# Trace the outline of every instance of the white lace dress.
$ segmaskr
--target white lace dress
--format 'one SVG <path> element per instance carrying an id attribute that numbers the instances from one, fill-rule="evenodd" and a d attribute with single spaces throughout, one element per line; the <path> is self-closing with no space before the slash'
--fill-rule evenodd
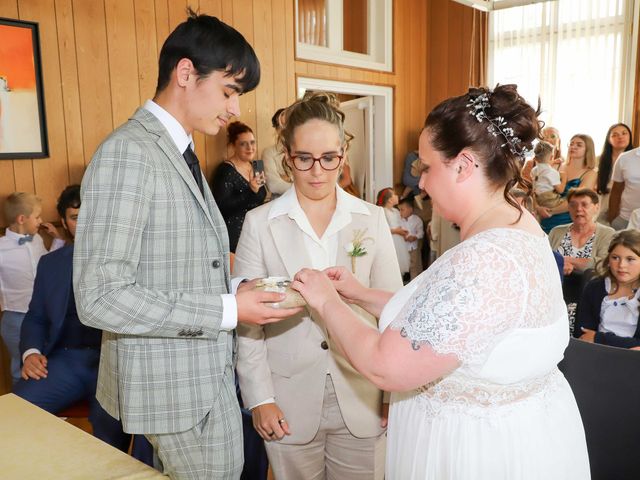
<path id="1" fill-rule="evenodd" d="M 386 480 L 520 480 L 581 480 L 590 478 L 584 431 L 573 393 L 557 367 L 569 340 L 567 316 L 556 264 L 546 236 L 538 237 L 520 230 L 501 228 L 481 232 L 446 252 L 427 270 L 395 295 L 381 313 L 380 327 L 397 329 L 417 347 L 427 345 L 439 353 L 454 353 L 462 365 L 452 373 L 414 391 L 393 395 L 389 420 Z"/>

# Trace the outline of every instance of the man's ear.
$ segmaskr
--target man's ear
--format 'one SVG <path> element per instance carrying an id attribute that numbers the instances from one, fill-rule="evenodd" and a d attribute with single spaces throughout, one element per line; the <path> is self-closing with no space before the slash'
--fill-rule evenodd
<path id="1" fill-rule="evenodd" d="M 61 218 L 61 223 L 65 231 L 69 233 L 69 231 L 65 218 Z"/>
<path id="2" fill-rule="evenodd" d="M 195 75 L 195 69 L 191 60 L 187 58 L 182 58 L 177 64 L 175 68 L 175 72 L 177 84 L 181 87 L 186 87 L 190 79 L 190 77 Z"/>
<path id="3" fill-rule="evenodd" d="M 27 216 L 23 214 L 20 214 L 16 217 L 15 222 L 16 223 L 20 225 L 23 225 L 27 217 Z"/>

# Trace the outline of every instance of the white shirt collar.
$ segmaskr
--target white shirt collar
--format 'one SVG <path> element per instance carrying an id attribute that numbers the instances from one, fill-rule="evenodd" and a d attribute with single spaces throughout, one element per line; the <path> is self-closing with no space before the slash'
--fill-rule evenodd
<path id="1" fill-rule="evenodd" d="M 182 155 L 190 145 L 193 150 L 194 148 L 192 135 L 188 135 L 180 123 L 166 110 L 152 100 L 147 100 L 143 107 L 145 109 L 154 115 L 166 129 L 177 148 Z"/>
<path id="2" fill-rule="evenodd" d="M 302 210 L 297 197 L 295 186 L 293 184 L 285 193 L 273 201 L 268 216 L 269 220 L 285 214 L 287 214 L 291 217 Z M 370 211 L 366 206 L 363 201 L 347 193 L 336 184 L 336 193 L 337 197 L 336 206 L 336 212 L 353 213 L 370 215 Z"/>
<path id="3" fill-rule="evenodd" d="M 27 236 L 27 234 L 20 234 L 13 231 L 6 227 L 5 232 L 5 236 L 9 238 L 12 238 L 17 242 L 22 238 Z"/>

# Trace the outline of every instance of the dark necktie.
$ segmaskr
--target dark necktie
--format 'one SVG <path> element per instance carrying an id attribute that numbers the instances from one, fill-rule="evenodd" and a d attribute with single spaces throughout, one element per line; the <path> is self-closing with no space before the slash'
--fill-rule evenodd
<path id="1" fill-rule="evenodd" d="M 32 242 L 33 240 L 33 236 L 31 235 L 26 235 L 18 239 L 18 243 L 19 245 L 23 245 L 27 242 Z"/>
<path id="2" fill-rule="evenodd" d="M 198 187 L 204 197 L 204 191 L 201 171 L 198 159 L 194 152 L 192 151 L 190 145 L 185 151 L 183 155 L 188 167 L 193 175 Z"/>

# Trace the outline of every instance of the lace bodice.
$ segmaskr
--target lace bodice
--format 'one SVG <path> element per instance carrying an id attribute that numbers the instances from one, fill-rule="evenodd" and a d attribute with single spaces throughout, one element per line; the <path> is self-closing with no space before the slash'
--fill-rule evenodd
<path id="1" fill-rule="evenodd" d="M 553 383 L 556 367 L 568 340 L 567 322 L 558 270 L 547 239 L 517 229 L 501 228 L 484 231 L 470 238 L 448 251 L 427 270 L 397 294 L 382 314 L 381 325 L 385 325 L 392 316 L 390 328 L 398 330 L 417 348 L 428 344 L 436 353 L 456 355 L 462 365 L 455 372 L 418 389 L 418 395 L 429 402 L 429 408 L 435 411 L 443 404 L 474 405 L 481 407 L 499 406 L 539 394 Z"/>

